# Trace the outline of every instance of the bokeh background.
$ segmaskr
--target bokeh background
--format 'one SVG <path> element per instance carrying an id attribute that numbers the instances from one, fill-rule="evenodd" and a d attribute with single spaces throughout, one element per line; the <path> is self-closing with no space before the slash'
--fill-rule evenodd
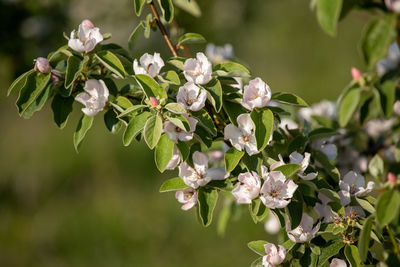
<path id="1" fill-rule="evenodd" d="M 94 127 L 90 130 L 79 154 L 74 153 L 72 135 L 80 113 L 78 105 L 66 128 L 61 132 L 52 122 L 52 115 L 49 105 L 29 120 L 20 119 L 14 106 L 15 96 L 6 98 L 6 91 L 12 80 L 32 66 L 34 57 L 43 56 L 66 42 L 62 33 L 68 33 L 85 18 L 91 19 L 102 31 L 113 33 L 112 41 L 127 47 L 127 38 L 138 22 L 133 9 L 133 0 L 0 0 L 0 252 L 0 266 L 244 266 L 248 266 L 257 256 L 246 247 L 247 241 L 268 238 L 262 224 L 254 226 L 244 208 L 244 215 L 228 226 L 226 236 L 217 236 L 215 223 L 205 230 L 197 222 L 194 210 L 183 212 L 172 194 L 159 194 L 158 189 L 163 180 L 177 174 L 170 172 L 160 176 L 155 167 L 152 154 L 143 144 L 135 143 L 126 148 L 122 146 L 121 134 L 114 136 L 107 131 L 101 117 L 96 118 Z M 353 12 L 340 23 L 338 37 L 332 38 L 322 33 L 309 6 L 309 0 L 198 0 L 203 16 L 198 19 L 181 12 L 178 17 L 178 24 L 188 32 L 200 32 L 209 41 L 220 45 L 231 43 L 234 47 L 236 56 L 251 67 L 254 74 L 263 78 L 273 90 L 295 92 L 311 103 L 324 99 L 334 100 L 349 80 L 350 66 L 364 67 L 358 52 L 358 44 L 363 26 L 369 18 L 364 14 Z M 145 52 L 159 51 L 165 59 L 170 56 L 158 32 L 148 40 L 141 38 L 133 55 L 138 57 Z"/>

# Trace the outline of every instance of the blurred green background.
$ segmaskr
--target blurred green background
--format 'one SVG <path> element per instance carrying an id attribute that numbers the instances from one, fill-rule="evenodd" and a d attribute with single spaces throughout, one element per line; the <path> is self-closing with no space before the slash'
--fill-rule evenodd
<path id="1" fill-rule="evenodd" d="M 6 90 L 15 77 L 32 67 L 34 58 L 45 55 L 66 42 L 61 33 L 68 33 L 85 18 L 91 19 L 102 31 L 113 33 L 112 41 L 127 47 L 127 38 L 138 22 L 133 10 L 133 1 L 121 0 L 0 0 L 0 82 L 1 88 L 0 105 L 1 143 L 0 157 L 0 266 L 248 266 L 257 256 L 246 247 L 248 240 L 269 239 L 261 224 L 254 226 L 244 207 L 242 218 L 229 225 L 225 237 L 217 236 L 215 223 L 206 230 L 198 224 L 193 210 L 186 212 L 182 211 L 173 194 L 160 194 L 157 190 L 164 179 L 177 175 L 171 171 L 161 176 L 155 168 L 152 153 L 142 144 L 135 143 L 126 148 L 122 146 L 121 134 L 114 136 L 107 132 L 101 117 L 96 118 L 94 127 L 90 130 L 79 154 L 74 153 L 72 135 L 78 119 L 80 106 L 75 105 L 75 113 L 64 130 L 60 131 L 52 122 L 52 114 L 49 106 L 29 120 L 19 119 L 14 103 L 16 96 L 6 98 Z M 231 43 L 234 47 L 236 56 L 249 65 L 255 75 L 262 77 L 274 91 L 290 91 L 299 94 L 310 103 L 324 99 L 334 100 L 349 80 L 351 66 L 364 67 L 357 50 L 362 28 L 369 18 L 364 14 L 353 12 L 340 23 L 338 37 L 332 38 L 323 33 L 309 7 L 309 0 L 198 0 L 203 13 L 198 19 L 181 12 L 178 16 L 178 24 L 187 31 L 202 33 L 208 41 L 220 45 Z M 141 38 L 134 55 L 138 57 L 145 52 L 159 51 L 165 59 L 170 56 L 158 32 L 148 40 Z"/>

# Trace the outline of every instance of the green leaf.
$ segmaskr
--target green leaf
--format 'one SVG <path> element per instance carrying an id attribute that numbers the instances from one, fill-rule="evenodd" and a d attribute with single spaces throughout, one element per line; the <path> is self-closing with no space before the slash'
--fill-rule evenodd
<path id="1" fill-rule="evenodd" d="M 198 140 L 202 143 L 209 148 L 210 147 L 211 147 L 213 140 L 213 138 L 209 132 L 201 125 L 197 125 L 195 130 L 194 133 L 195 136 L 197 140 Z"/>
<path id="2" fill-rule="evenodd" d="M 186 142 L 178 141 L 177 145 L 179 152 L 180 152 L 182 157 L 182 161 L 186 161 L 190 153 L 190 148 Z"/>
<path id="3" fill-rule="evenodd" d="M 130 144 L 134 137 L 136 137 L 139 133 L 144 128 L 147 121 L 152 114 L 151 113 L 146 111 L 146 112 L 141 113 L 131 119 L 123 135 L 123 144 L 124 146 L 128 146 Z"/>
<path id="4" fill-rule="evenodd" d="M 140 16 L 143 8 L 146 2 L 146 0 L 134 0 L 135 12 L 137 16 Z"/>
<path id="5" fill-rule="evenodd" d="M 53 111 L 53 115 L 54 121 L 60 129 L 64 128 L 67 122 L 69 116 L 72 111 L 73 107 L 74 99 L 72 96 L 68 97 L 64 97 L 58 94 L 56 95 L 55 95 L 51 104 L 51 107 Z"/>
<path id="6" fill-rule="evenodd" d="M 353 245 L 346 245 L 344 252 L 346 257 L 346 258 L 352 267 L 359 267 L 360 265 L 361 260 L 360 259 L 357 247 Z"/>
<path id="7" fill-rule="evenodd" d="M 258 150 L 261 151 L 266 147 L 273 131 L 274 123 L 274 117 L 272 112 L 268 109 L 266 109 L 259 111 L 255 108 L 251 113 L 250 115 L 255 127 L 255 131 L 254 132 L 256 140 Z"/>
<path id="8" fill-rule="evenodd" d="M 88 116 L 84 114 L 83 114 L 79 121 L 78 125 L 74 134 L 73 138 L 75 150 L 78 152 L 79 150 L 80 145 L 84 138 L 88 130 L 91 128 L 94 118 L 93 116 Z"/>
<path id="9" fill-rule="evenodd" d="M 144 137 L 145 141 L 150 149 L 153 149 L 157 144 L 161 136 L 162 130 L 162 120 L 160 116 L 159 115 L 155 115 L 147 120 L 147 121 L 144 128 Z"/>
<path id="10" fill-rule="evenodd" d="M 355 200 L 362 208 L 372 214 L 375 213 L 375 209 L 371 204 L 370 202 L 364 199 L 363 199 L 356 197 Z"/>
<path id="11" fill-rule="evenodd" d="M 288 214 L 290 221 L 291 225 L 291 229 L 294 229 L 298 227 L 301 221 L 303 212 L 303 204 L 302 195 L 299 190 L 296 190 L 290 202 L 287 207 L 288 207 Z"/>
<path id="12" fill-rule="evenodd" d="M 26 81 L 21 90 L 18 98 L 16 103 L 18 111 L 21 116 L 36 99 L 42 92 L 46 87 L 51 77 L 51 73 L 47 74 L 42 74 L 39 72 L 33 72 L 26 77 Z"/>
<path id="13" fill-rule="evenodd" d="M 21 75 L 12 83 L 7 92 L 7 96 L 8 96 L 15 91 L 17 91 L 21 89 L 25 84 L 28 76 L 35 72 L 35 70 L 33 69 L 26 72 Z"/>
<path id="14" fill-rule="evenodd" d="M 188 0 L 174 0 L 174 4 L 183 10 L 195 17 L 200 17 L 201 15 L 201 10 L 199 6 L 196 1 L 197 0 L 186 1 Z"/>
<path id="15" fill-rule="evenodd" d="M 152 97 L 163 99 L 167 98 L 167 94 L 163 87 L 160 86 L 154 79 L 147 75 L 143 74 L 136 74 L 135 77 L 139 85 L 144 92 L 149 98 Z"/>
<path id="16" fill-rule="evenodd" d="M 249 206 L 249 211 L 254 223 L 262 222 L 268 214 L 268 210 L 267 208 L 262 202 L 259 198 L 252 200 L 252 202 Z"/>
<path id="17" fill-rule="evenodd" d="M 340 197 L 337 192 L 334 191 L 326 188 L 320 188 L 319 191 L 320 192 L 329 198 L 333 201 L 339 203 L 340 203 Z"/>
<path id="18" fill-rule="evenodd" d="M 272 170 L 274 171 L 278 171 L 282 172 L 283 175 L 288 178 L 292 177 L 295 174 L 301 169 L 301 166 L 298 164 L 287 164 L 280 166 Z"/>
<path id="19" fill-rule="evenodd" d="M 384 164 L 382 159 L 377 153 L 371 160 L 368 165 L 368 169 L 371 175 L 375 177 L 375 178 L 382 175 L 384 170 Z"/>
<path id="20" fill-rule="evenodd" d="M 342 247 L 344 246 L 344 243 L 340 242 L 335 242 L 330 245 L 321 249 L 321 254 L 318 261 L 318 265 L 316 266 L 320 267 L 324 265 L 327 260 L 333 256 L 337 255 Z"/>
<path id="21" fill-rule="evenodd" d="M 46 87 L 40 94 L 28 107 L 22 115 L 26 119 L 30 118 L 35 112 L 40 111 L 48 99 L 52 91 L 53 85 L 52 83 L 49 83 Z"/>
<path id="22" fill-rule="evenodd" d="M 67 95 L 71 95 L 72 89 L 73 84 L 82 72 L 82 71 L 86 66 L 90 57 L 86 56 L 81 61 L 78 57 L 74 56 L 70 56 L 67 61 L 67 66 L 64 85 L 66 90 L 68 91 Z"/>
<path id="23" fill-rule="evenodd" d="M 171 65 L 175 67 L 180 70 L 183 70 L 184 68 L 184 63 L 186 59 L 181 57 L 174 57 L 170 59 L 169 58 L 168 63 Z"/>
<path id="24" fill-rule="evenodd" d="M 207 41 L 206 40 L 202 35 L 195 33 L 186 33 L 179 38 L 177 46 L 179 46 L 183 44 L 203 43 Z"/>
<path id="25" fill-rule="evenodd" d="M 328 128 L 319 128 L 312 130 L 308 135 L 309 139 L 314 139 L 325 138 L 337 135 L 339 135 L 340 134 L 336 131 L 332 129 Z"/>
<path id="26" fill-rule="evenodd" d="M 289 239 L 285 241 L 282 245 L 287 251 L 288 253 L 297 243 Z"/>
<path id="27" fill-rule="evenodd" d="M 217 189 L 210 188 L 200 187 L 198 191 L 198 207 L 199 215 L 202 225 L 206 227 L 210 225 L 212 221 L 213 213 L 214 210 L 217 203 L 218 197 L 218 193 Z"/>
<path id="28" fill-rule="evenodd" d="M 227 114 L 229 118 L 229 119 L 233 124 L 237 126 L 237 117 L 241 114 L 246 113 L 246 111 L 241 104 L 237 103 L 238 102 L 226 101 L 224 99 L 223 106 L 224 110 Z"/>
<path id="29" fill-rule="evenodd" d="M 235 62 L 224 62 L 219 64 L 214 67 L 214 70 L 218 71 L 222 71 L 228 74 L 233 73 L 238 74 L 242 74 L 237 76 L 248 77 L 250 76 L 250 72 L 247 68 L 240 64 Z"/>
<path id="30" fill-rule="evenodd" d="M 323 167 L 324 169 L 328 174 L 328 175 L 334 179 L 336 183 L 339 183 L 340 178 L 340 174 L 337 168 L 329 162 L 329 160 L 325 154 L 320 151 L 315 150 L 313 151 L 312 152 L 312 158 L 316 159 Z"/>
<path id="31" fill-rule="evenodd" d="M 169 115 L 166 116 L 168 120 L 169 121 L 173 123 L 174 125 L 187 132 L 191 131 L 190 130 L 190 125 L 188 121 L 184 116 L 177 114 L 170 114 L 172 115 L 167 116 Z"/>
<path id="32" fill-rule="evenodd" d="M 113 109 L 109 109 L 104 115 L 104 120 L 106 127 L 110 132 L 114 134 L 118 133 L 118 132 L 122 126 L 122 122 L 118 119 L 116 113 Z"/>
<path id="33" fill-rule="evenodd" d="M 207 93 L 207 98 L 213 106 L 215 108 L 216 112 L 220 112 L 220 111 L 222 107 L 222 96 L 223 94 L 221 85 L 219 81 L 220 80 L 212 79 L 208 84 L 204 85 L 204 87 L 206 90 L 208 94 Z"/>
<path id="34" fill-rule="evenodd" d="M 262 263 L 263 259 L 264 258 L 260 257 L 258 258 L 251 263 L 250 267 L 263 267 L 264 265 Z"/>
<path id="35" fill-rule="evenodd" d="M 169 138 L 167 134 L 163 134 L 160 139 L 156 147 L 155 152 L 155 158 L 156 166 L 162 174 L 165 170 L 173 155 L 174 148 L 174 144 Z"/>
<path id="36" fill-rule="evenodd" d="M 388 48 L 391 43 L 392 43 L 395 36 L 396 26 L 396 14 L 392 13 L 386 13 L 388 14 L 382 17 L 376 17 L 368 24 L 363 32 L 363 35 L 361 41 L 361 50 L 365 61 L 370 68 L 373 68 L 377 62 L 387 54 Z"/>
<path id="37" fill-rule="evenodd" d="M 369 246 L 370 236 L 372 228 L 373 220 L 372 222 L 373 217 L 371 216 L 369 216 L 365 221 L 363 228 L 360 233 L 360 238 L 358 244 L 358 252 L 361 262 L 365 262 L 369 250 Z M 398 207 L 399 206 L 396 206 L 396 210 Z"/>
<path id="38" fill-rule="evenodd" d="M 341 127 L 345 127 L 353 116 L 353 115 L 357 108 L 360 100 L 361 90 L 362 89 L 356 88 L 349 91 L 344 95 L 339 103 L 338 108 L 338 118 L 339 124 Z"/>
<path id="39" fill-rule="evenodd" d="M 120 118 L 125 116 L 136 111 L 143 109 L 147 107 L 146 105 L 136 105 L 132 106 L 128 108 L 122 112 L 116 117 L 119 118 Z"/>
<path id="40" fill-rule="evenodd" d="M 123 96 L 118 96 L 115 100 L 115 102 L 117 105 L 125 110 L 130 108 L 134 106 L 133 105 L 131 101 L 127 98 Z"/>
<path id="41" fill-rule="evenodd" d="M 238 164 L 245 153 L 244 151 L 239 151 L 233 147 L 232 147 L 225 153 L 224 157 L 225 165 L 226 172 L 228 173 L 234 170 L 235 168 Z"/>
<path id="42" fill-rule="evenodd" d="M 115 74 L 120 78 L 124 78 L 126 74 L 126 72 L 123 65 L 120 60 L 116 55 L 109 51 L 102 51 L 96 54 L 96 58 L 108 69 Z"/>
<path id="43" fill-rule="evenodd" d="M 382 85 L 380 92 L 380 97 L 382 108 L 383 111 L 386 117 L 387 118 L 388 118 L 392 115 L 393 111 L 393 106 L 395 101 L 395 97 L 396 85 L 393 81 L 389 80 L 386 80 Z"/>
<path id="44" fill-rule="evenodd" d="M 183 114 L 187 113 L 182 104 L 178 103 L 169 103 L 164 107 L 171 112 L 175 113 L 176 114 Z"/>
<path id="45" fill-rule="evenodd" d="M 376 215 L 378 223 L 382 226 L 389 224 L 394 218 L 396 218 L 399 210 L 400 202 L 400 194 L 398 191 L 390 190 L 389 190 L 382 193 L 377 200 L 375 208 L 376 208 Z"/>
<path id="46" fill-rule="evenodd" d="M 266 254 L 265 250 L 264 245 L 268 244 L 268 242 L 263 240 L 258 240 L 256 241 L 252 241 L 247 244 L 250 249 L 256 253 L 262 256 L 266 255 Z"/>
<path id="47" fill-rule="evenodd" d="M 173 0 L 159 0 L 159 2 L 161 9 L 163 17 L 168 23 L 171 23 L 174 17 L 174 7 L 172 1 Z"/>
<path id="48" fill-rule="evenodd" d="M 137 41 L 140 35 L 143 31 L 145 28 L 143 24 L 143 22 L 140 22 L 132 32 L 130 36 L 129 35 L 128 44 L 129 50 L 133 51 Z"/>
<path id="49" fill-rule="evenodd" d="M 180 85 L 181 83 L 179 76 L 175 71 L 170 70 L 165 73 L 164 76 L 158 76 L 162 78 L 159 80 L 165 81 L 165 82 L 177 85 Z"/>
<path id="50" fill-rule="evenodd" d="M 177 178 L 172 178 L 164 182 L 161 186 L 159 190 L 160 193 L 166 192 L 182 190 L 188 188 L 188 187 L 180 177 L 175 177 Z"/>
<path id="51" fill-rule="evenodd" d="M 214 136 L 218 135 L 217 134 L 217 130 L 212 119 L 206 110 L 203 109 L 195 112 L 192 112 L 192 115 L 198 120 L 199 124 L 203 126 L 208 132 Z"/>
<path id="52" fill-rule="evenodd" d="M 319 22 L 319 23 L 323 30 L 332 36 L 336 35 L 336 31 L 337 25 L 341 11 L 343 2 L 343 0 L 317 0 L 316 4 L 317 14 L 317 18 Z"/>
<path id="53" fill-rule="evenodd" d="M 303 99 L 298 96 L 294 94 L 290 93 L 280 92 L 282 93 L 274 93 L 272 96 L 272 100 L 285 104 L 302 107 L 308 107 L 308 105 Z"/>

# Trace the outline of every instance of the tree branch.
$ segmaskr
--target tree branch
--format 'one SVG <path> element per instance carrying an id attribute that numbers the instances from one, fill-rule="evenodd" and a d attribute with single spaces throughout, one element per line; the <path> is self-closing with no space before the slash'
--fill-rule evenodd
<path id="1" fill-rule="evenodd" d="M 154 16 L 158 27 L 160 30 L 162 35 L 170 50 L 174 57 L 178 57 L 177 51 L 176 50 L 170 39 L 168 34 L 164 26 L 161 22 L 160 17 L 154 4 L 153 1 L 149 3 L 149 5 Z"/>

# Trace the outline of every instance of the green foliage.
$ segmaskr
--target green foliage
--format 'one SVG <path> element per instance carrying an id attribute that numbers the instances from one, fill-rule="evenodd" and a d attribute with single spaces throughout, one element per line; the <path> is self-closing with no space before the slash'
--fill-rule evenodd
<path id="1" fill-rule="evenodd" d="M 239 163 L 242 157 L 244 156 L 245 152 L 243 151 L 239 151 L 236 149 L 232 147 L 227 151 L 226 152 L 224 156 L 225 164 L 225 169 L 227 173 L 228 173 L 234 170 Z"/>
<path id="2" fill-rule="evenodd" d="M 268 109 L 265 109 L 260 111 L 254 110 L 252 111 L 250 115 L 255 127 L 255 136 L 257 144 L 257 149 L 261 151 L 262 150 L 266 147 L 270 139 L 271 135 L 273 131 L 274 123 L 274 117 L 272 112 Z"/>
<path id="3" fill-rule="evenodd" d="M 382 226 L 389 224 L 392 221 L 397 217 L 398 213 L 398 208 L 400 205 L 400 194 L 398 191 L 388 190 L 381 194 L 378 199 L 375 206 L 376 210 L 376 215 L 378 223 Z"/>
<path id="4" fill-rule="evenodd" d="M 159 190 L 161 192 L 167 192 L 181 190 L 188 188 L 188 187 L 183 181 L 180 177 L 175 177 L 177 178 L 172 178 L 165 181 L 161 186 Z"/>
<path id="5" fill-rule="evenodd" d="M 363 227 L 360 234 L 360 239 L 358 243 L 358 251 L 361 262 L 365 262 L 365 260 L 366 260 L 369 248 L 369 244 L 372 227 L 372 217 L 368 217 L 364 223 Z"/>
<path id="6" fill-rule="evenodd" d="M 193 44 L 202 43 L 206 42 L 205 38 L 201 35 L 197 33 L 186 33 L 180 37 L 177 45 L 178 47 L 184 44 Z"/>
<path id="7" fill-rule="evenodd" d="M 76 130 L 75 130 L 73 138 L 75 150 L 78 152 L 80 147 L 81 143 L 85 137 L 87 133 L 87 132 L 91 127 L 93 123 L 94 117 L 83 114 L 78 123 Z"/>
<path id="8" fill-rule="evenodd" d="M 263 240 L 258 240 L 256 241 L 252 241 L 247 244 L 250 249 L 256 253 L 262 256 L 263 256 L 267 253 L 265 253 L 264 245 L 268 244 L 268 242 Z"/>
<path id="9" fill-rule="evenodd" d="M 218 197 L 218 193 L 216 189 L 201 187 L 198 191 L 198 209 L 200 220 L 203 226 L 207 227 L 211 224 L 215 207 L 217 203 Z"/>
<path id="10" fill-rule="evenodd" d="M 316 0 L 316 6 L 317 18 L 319 23 L 323 30 L 332 36 L 336 36 L 336 31 L 337 25 L 341 11 L 343 3 L 343 0 Z"/>
<path id="11" fill-rule="evenodd" d="M 159 115 L 155 115 L 151 117 L 150 117 L 145 124 L 144 129 L 143 136 L 144 134 L 144 139 L 146 142 L 149 148 L 152 149 L 156 146 L 161 136 L 162 130 L 162 120 Z"/>
<path id="12" fill-rule="evenodd" d="M 163 134 L 160 139 L 156 147 L 155 152 L 155 159 L 156 165 L 160 172 L 164 172 L 167 166 L 173 155 L 174 146 L 176 146 L 174 144 L 169 138 L 167 134 Z"/>

